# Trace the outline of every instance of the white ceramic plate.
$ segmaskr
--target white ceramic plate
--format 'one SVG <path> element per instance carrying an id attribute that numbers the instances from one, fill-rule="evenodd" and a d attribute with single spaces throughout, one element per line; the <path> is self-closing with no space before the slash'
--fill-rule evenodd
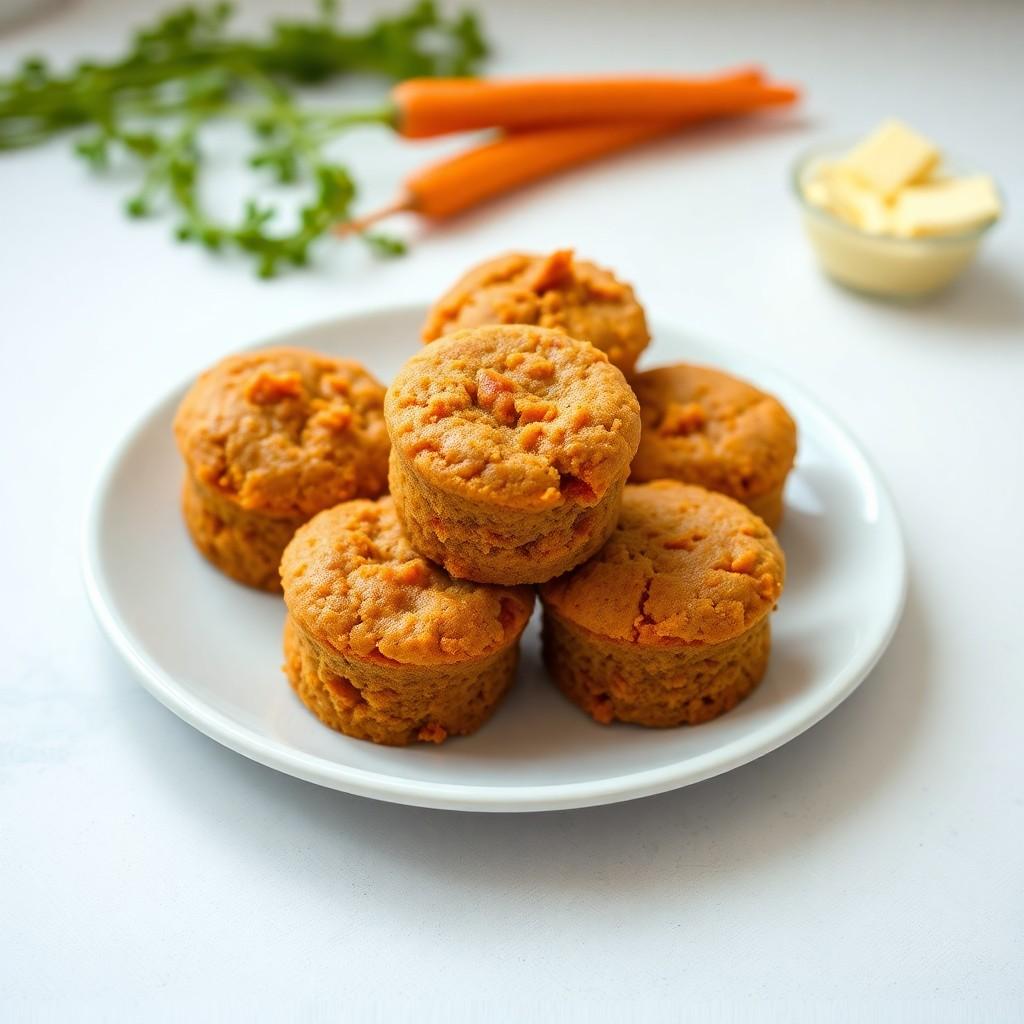
<path id="1" fill-rule="evenodd" d="M 799 422 L 800 454 L 786 491 L 786 514 L 780 537 L 788 559 L 787 585 L 773 622 L 773 653 L 767 677 L 754 694 L 731 713 L 699 727 L 662 730 L 597 725 L 563 698 L 547 680 L 539 660 L 537 619 L 527 628 L 518 682 L 491 721 L 475 736 L 396 750 L 348 738 L 323 727 L 296 699 L 281 672 L 282 601 L 235 584 L 211 568 L 192 547 L 180 517 L 178 501 L 182 467 L 170 433 L 173 414 L 185 387 L 172 392 L 127 435 L 101 473 L 84 531 L 84 561 L 87 589 L 102 627 L 151 693 L 196 729 L 250 758 L 305 780 L 364 796 L 420 806 L 485 811 L 531 811 L 595 805 L 658 793 L 696 782 L 744 764 L 780 746 L 817 722 L 850 694 L 875 664 L 894 632 L 904 600 L 905 564 L 900 530 L 891 500 L 865 456 L 842 428 L 789 380 L 720 347 L 697 343 L 671 324 L 657 324 L 647 363 L 682 360 L 715 364 L 752 380 L 781 397 Z M 385 382 L 416 347 L 424 309 L 416 305 L 362 314 L 302 329 L 266 344 L 296 344 L 360 358 Z"/>

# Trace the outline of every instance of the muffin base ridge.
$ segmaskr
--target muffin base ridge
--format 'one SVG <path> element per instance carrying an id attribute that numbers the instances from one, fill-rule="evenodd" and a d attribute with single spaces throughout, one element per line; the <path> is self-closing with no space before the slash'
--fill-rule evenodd
<path id="1" fill-rule="evenodd" d="M 571 569 L 596 554 L 614 529 L 620 509 L 624 480 L 609 489 L 599 502 L 589 508 L 578 505 L 563 505 L 543 512 L 527 513 L 520 510 L 483 508 L 457 497 L 422 486 L 395 449 L 391 449 L 390 486 L 400 520 L 411 545 L 424 556 L 442 565 L 451 576 L 478 582 L 508 585 L 542 583 Z"/>
<path id="2" fill-rule="evenodd" d="M 276 518 L 245 511 L 200 483 L 190 474 L 186 474 L 182 494 L 183 517 L 194 544 L 206 559 L 222 572 L 238 582 L 259 589 L 274 593 L 281 592 L 279 568 L 283 551 L 303 519 Z"/>
<path id="3" fill-rule="evenodd" d="M 403 746 L 418 742 L 442 743 L 448 736 L 467 735 L 476 731 L 490 716 L 514 680 L 518 659 L 518 638 L 491 655 L 458 665 L 422 666 L 401 665 L 384 659 L 378 664 L 372 660 L 328 651 L 305 636 L 289 615 L 284 628 L 284 671 L 299 698 L 324 724 L 351 737 L 389 746 Z"/>
<path id="4" fill-rule="evenodd" d="M 616 720 L 651 727 L 669 727 L 706 722 L 732 709 L 755 689 L 765 675 L 770 651 L 770 625 L 767 617 L 733 640 L 711 645 L 673 646 L 635 645 L 601 637 L 545 607 L 542 633 L 544 661 L 552 677 L 564 694 L 602 725 Z"/>

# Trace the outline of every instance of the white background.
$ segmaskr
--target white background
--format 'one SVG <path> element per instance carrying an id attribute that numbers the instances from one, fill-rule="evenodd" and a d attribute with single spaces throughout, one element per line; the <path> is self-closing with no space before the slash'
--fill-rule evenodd
<path id="1" fill-rule="evenodd" d="M 1024 200 L 1022 5 L 576 2 L 488 4 L 486 26 L 499 48 L 490 68 L 506 72 L 713 68 L 755 59 L 808 87 L 803 123 L 713 131 L 605 162 L 430 232 L 399 222 L 415 243 L 409 258 L 379 265 L 353 247 L 326 254 L 316 269 L 270 284 L 169 241 L 167 224 L 128 224 L 117 209 L 127 183 L 92 180 L 61 144 L 0 159 L 0 336 L 3 431 L 0 489 L 6 569 L 0 604 L 0 1015 L 7 1019 L 288 1018 L 303 1012 L 340 1019 L 706 1018 L 1020 1020 L 1024 990 L 1024 741 L 1024 587 L 1024 240 L 1016 207 Z M 855 696 L 811 732 L 753 765 L 678 793 L 609 808 L 531 816 L 481 816 L 393 807 L 318 789 L 244 760 L 191 730 L 139 689 L 91 620 L 78 575 L 78 531 L 93 470 L 123 429 L 167 388 L 227 351 L 279 330 L 391 298 L 430 298 L 470 263 L 506 248 L 566 246 L 619 269 L 657 315 L 756 354 L 797 376 L 862 439 L 890 481 L 906 527 L 911 567 L 910 603 L 890 651 Z M 1000 179 L 1011 211 L 971 273 L 950 293 L 920 306 L 880 305 L 843 292 L 819 276 L 799 231 L 786 173 L 798 150 L 828 135 L 850 136 L 895 112 Z M 0 37 L 0 68 L 31 49 L 64 57 L 117 51 L 127 29 L 159 6 L 82 0 Z M 427 153 L 369 132 L 346 142 L 373 203 Z"/>

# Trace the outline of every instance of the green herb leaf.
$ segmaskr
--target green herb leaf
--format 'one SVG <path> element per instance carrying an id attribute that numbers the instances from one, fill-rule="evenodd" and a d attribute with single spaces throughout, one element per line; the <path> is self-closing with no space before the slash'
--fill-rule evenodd
<path id="1" fill-rule="evenodd" d="M 448 19 L 428 0 L 353 32 L 339 27 L 335 0 L 321 0 L 312 18 L 278 20 L 262 38 L 231 33 L 231 5 L 188 6 L 167 12 L 152 25 L 135 32 L 129 52 L 111 62 L 81 61 L 67 74 L 56 74 L 41 57 L 28 57 L 11 77 L 0 77 L 0 152 L 36 145 L 71 130 L 79 130 L 74 151 L 98 172 L 125 158 L 138 168 L 142 185 L 124 204 L 128 217 L 145 217 L 166 206 L 179 215 L 174 237 L 215 251 L 234 250 L 252 259 L 261 278 L 275 276 L 283 266 L 305 266 L 315 243 L 338 221 L 349 220 L 357 186 L 346 168 L 326 158 L 325 147 L 354 123 L 391 125 L 390 110 L 328 111 L 300 108 L 293 94 L 293 86 L 322 83 L 346 74 L 378 75 L 393 81 L 415 76 L 473 74 L 488 51 L 476 17 L 469 11 Z M 300 211 L 298 224 L 291 232 L 271 233 L 274 209 L 247 201 L 239 223 L 218 222 L 205 211 L 201 198 L 204 161 L 199 138 L 204 125 L 229 119 L 246 123 L 262 143 L 248 163 L 280 185 L 313 185 L 313 198 Z M 373 233 L 363 239 L 380 256 L 395 256 L 405 251 L 404 242 Z"/>
<path id="2" fill-rule="evenodd" d="M 360 236 L 363 240 L 377 256 L 384 258 L 393 258 L 403 255 L 407 252 L 407 245 L 402 239 L 386 234 L 371 232 L 365 232 Z"/>

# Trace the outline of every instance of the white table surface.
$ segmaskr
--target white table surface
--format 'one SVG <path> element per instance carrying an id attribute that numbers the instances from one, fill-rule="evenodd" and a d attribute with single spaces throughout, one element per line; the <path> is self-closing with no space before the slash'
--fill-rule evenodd
<path id="1" fill-rule="evenodd" d="M 61 144 L 0 159 L 0 338 L 4 368 L 1 503 L 7 548 L 0 602 L 0 1014 L 6 1019 L 208 1019 L 215 1013 L 246 1019 L 564 1019 L 683 1018 L 1020 1020 L 1024 987 L 1024 742 L 1024 588 L 1024 239 L 1015 207 L 1024 197 L 1022 6 L 984 5 L 561 3 L 492 4 L 487 15 L 498 71 L 707 68 L 756 59 L 808 86 L 804 126 L 721 130 L 605 163 L 417 237 L 408 259 L 376 265 L 356 247 L 329 253 L 316 270 L 269 284 L 168 240 L 167 224 L 128 224 L 118 211 L 123 185 L 93 181 Z M 78 529 L 94 468 L 125 426 L 173 383 L 229 350 L 280 329 L 397 297 L 431 297 L 468 264 L 504 248 L 567 245 L 621 270 L 653 311 L 770 360 L 802 379 L 866 443 L 891 485 L 905 522 L 911 567 L 909 606 L 891 649 L 859 691 L 813 731 L 753 765 L 680 792 L 615 807 L 531 816 L 482 816 L 394 807 L 319 789 L 244 760 L 185 726 L 137 685 L 92 622 L 78 574 Z M 942 298 L 914 307 L 873 303 L 845 293 L 821 278 L 799 233 L 785 175 L 796 150 L 825 135 L 856 133 L 896 112 L 999 177 L 1012 210 L 969 277 Z M 0 67 L 30 49 L 64 56 L 116 50 L 127 26 L 158 6 L 82 0 L 0 37 Z M 371 135 L 356 148 L 369 202 L 382 198 L 423 152 Z"/>

